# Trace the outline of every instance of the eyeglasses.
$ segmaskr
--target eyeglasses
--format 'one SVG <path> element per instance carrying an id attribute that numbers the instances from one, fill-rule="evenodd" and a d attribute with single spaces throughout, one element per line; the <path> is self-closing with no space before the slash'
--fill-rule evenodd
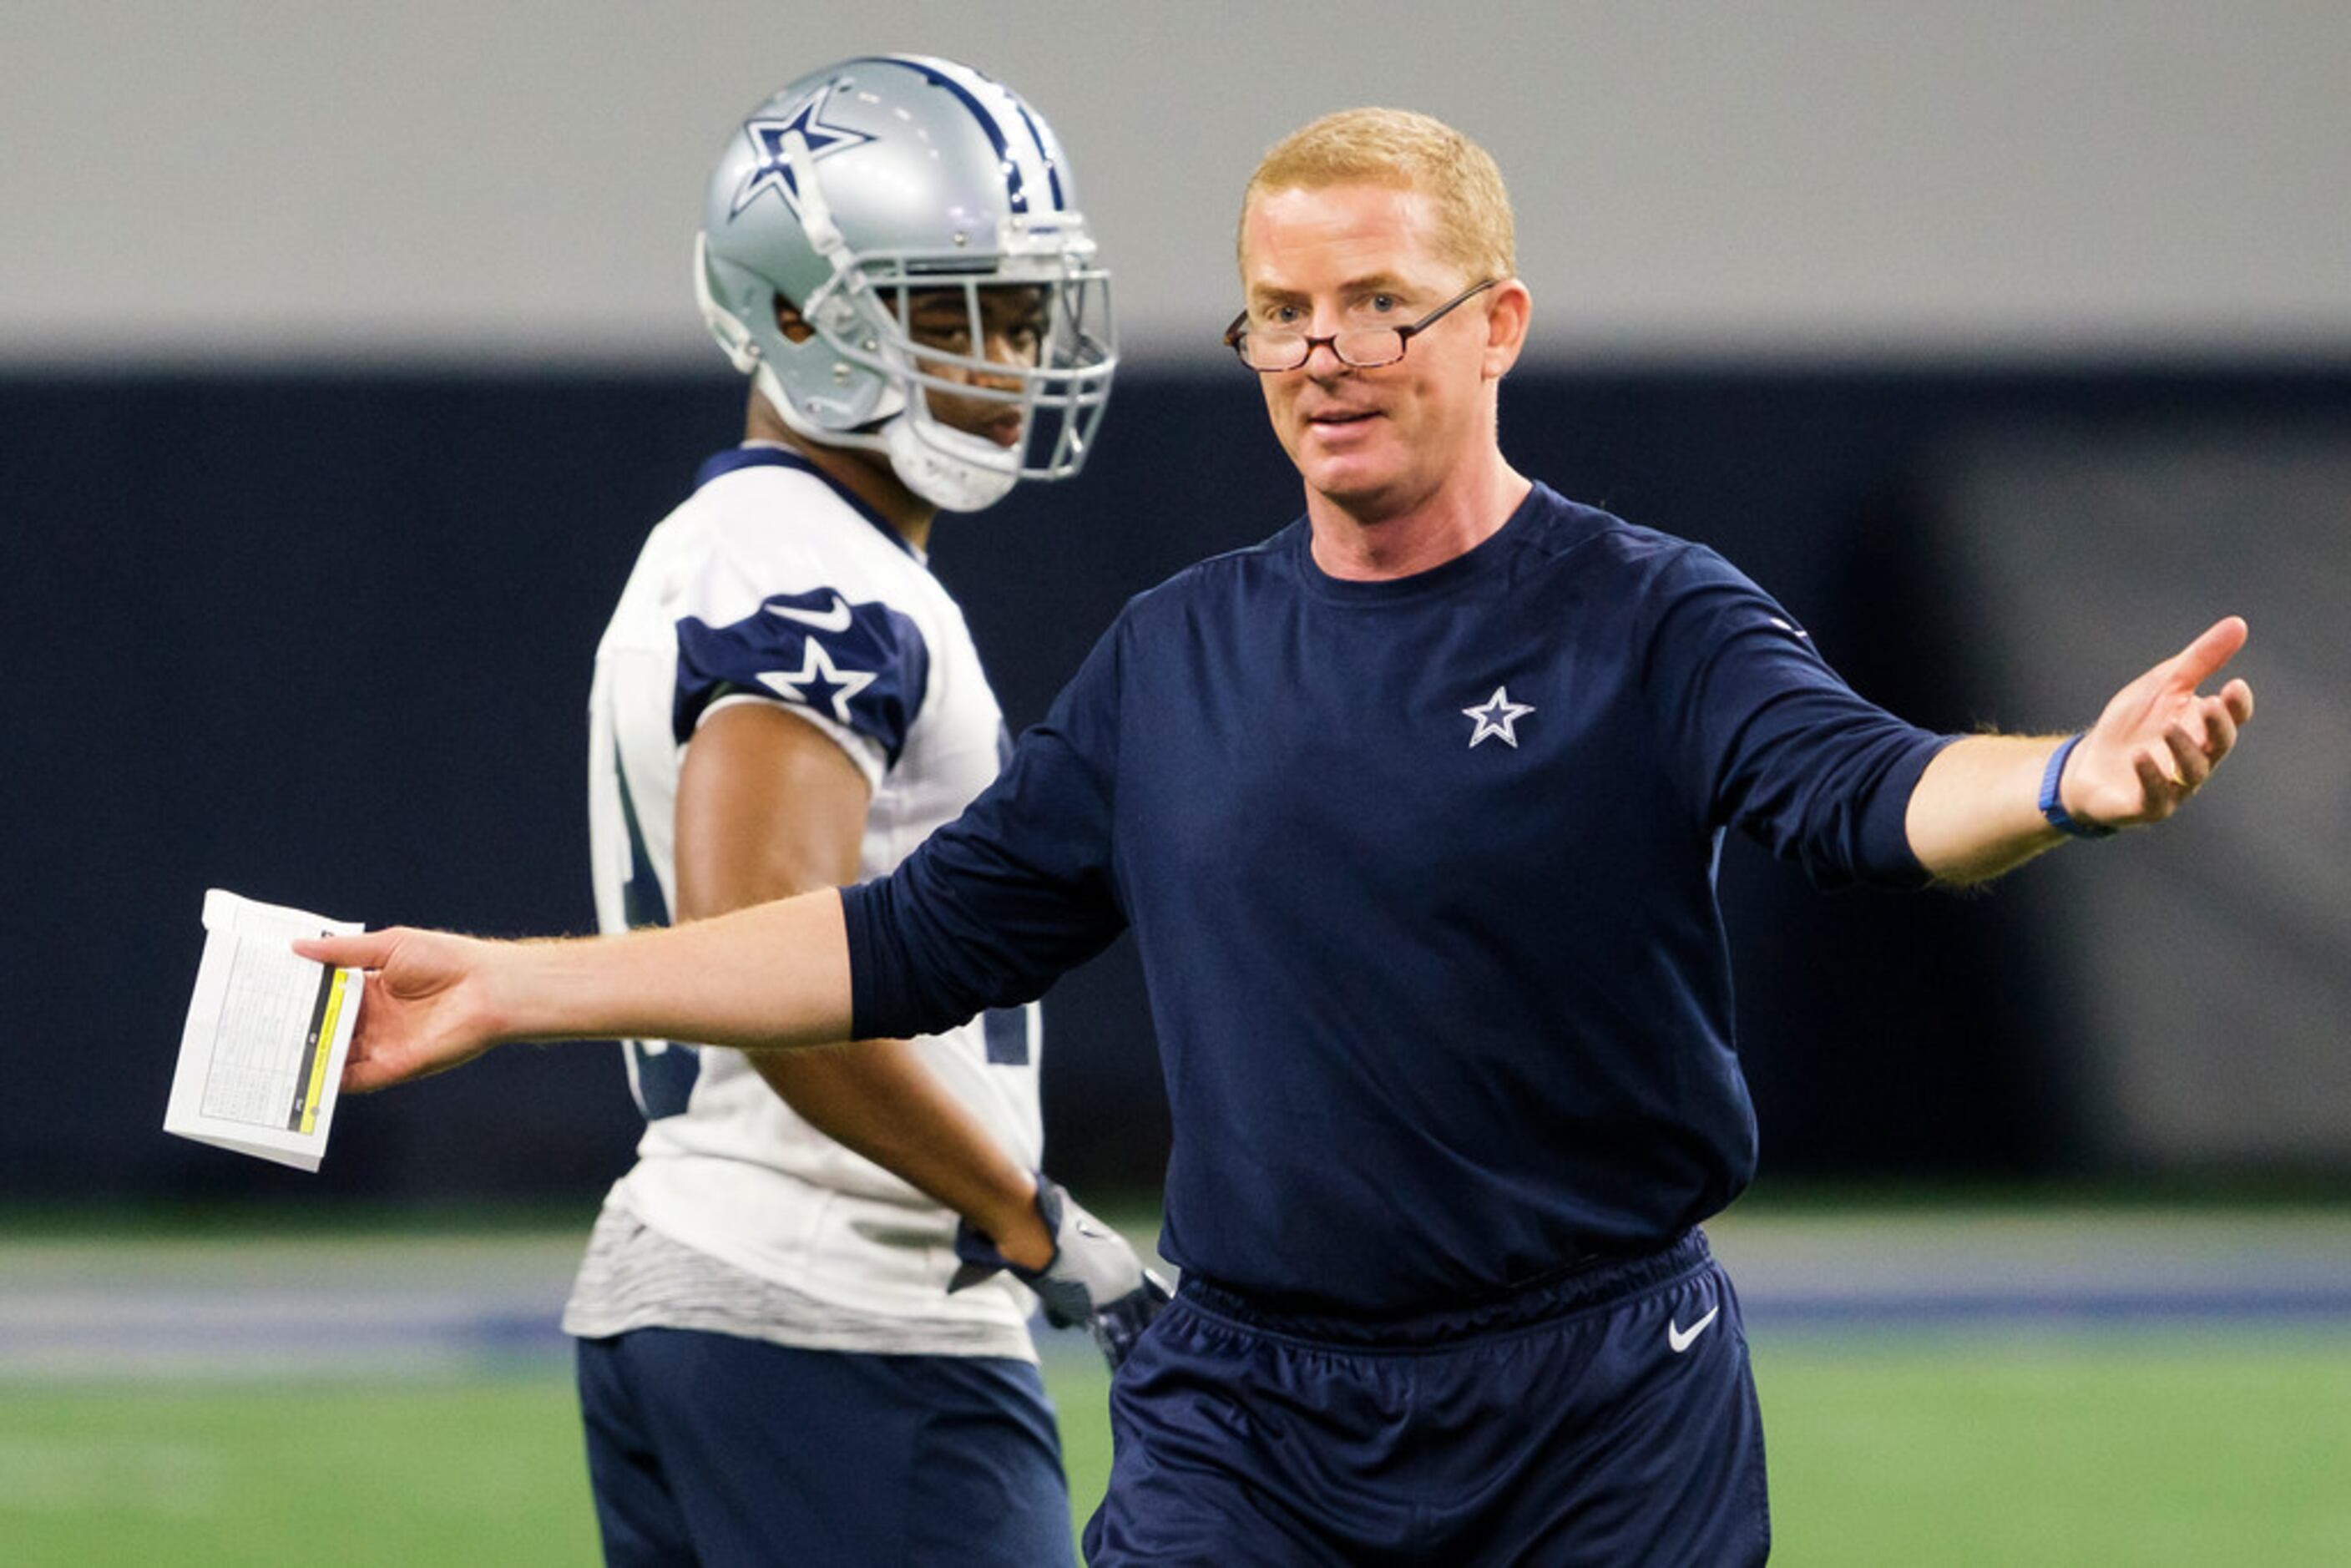
<path id="1" fill-rule="evenodd" d="M 1491 278 L 1476 284 L 1413 323 L 1398 327 L 1350 328 L 1324 337 L 1281 329 L 1253 329 L 1248 327 L 1248 311 L 1241 312 L 1226 329 L 1222 340 L 1248 368 L 1261 373 L 1286 371 L 1305 365 L 1317 345 L 1328 345 L 1342 363 L 1358 369 L 1379 368 L 1404 360 L 1409 340 L 1461 304 L 1503 280 Z"/>

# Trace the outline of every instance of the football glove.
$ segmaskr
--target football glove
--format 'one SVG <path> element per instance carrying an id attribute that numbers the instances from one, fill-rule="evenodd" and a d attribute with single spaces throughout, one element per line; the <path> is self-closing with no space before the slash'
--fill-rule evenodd
<path id="1" fill-rule="evenodd" d="M 1064 1189 L 1040 1173 L 1035 1205 L 1055 1243 L 1054 1256 L 1042 1270 L 1027 1270 L 1005 1259 L 989 1238 L 965 1219 L 958 1227 L 954 1247 L 961 1263 L 947 1289 L 960 1291 L 1002 1271 L 1009 1271 L 1040 1296 L 1049 1322 L 1057 1327 L 1086 1327 L 1113 1370 L 1121 1364 L 1139 1336 L 1171 1298 L 1167 1284 L 1143 1264 L 1125 1239 L 1081 1207 Z"/>

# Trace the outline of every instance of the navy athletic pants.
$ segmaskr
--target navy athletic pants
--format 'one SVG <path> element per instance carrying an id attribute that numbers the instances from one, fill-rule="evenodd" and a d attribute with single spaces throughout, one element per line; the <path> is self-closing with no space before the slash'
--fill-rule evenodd
<path id="1" fill-rule="evenodd" d="M 811 1568 L 984 1564 L 1027 1568 L 1071 1564 L 1071 1520 L 1056 1427 L 1035 1366 L 1007 1359 L 866 1354 L 804 1350 L 718 1333 L 651 1328 L 578 1343 L 578 1374 L 590 1475 L 607 1563 L 620 1568 L 792 1564 Z"/>
<path id="2" fill-rule="evenodd" d="M 1593 1262 L 1494 1301 L 1405 1320 L 1368 1322 L 1275 1313 L 1191 1276 L 1116 1375 L 1112 1400 L 1115 1458 L 1108 1495 L 1085 1532 L 1090 1564 L 1249 1568 L 1312 1564 L 1625 1568 L 1625 1564 L 1748 1564 L 1766 1559 L 1770 1538 L 1762 1435 L 1738 1305 L 1729 1281 L 1695 1229 L 1658 1253 Z"/>

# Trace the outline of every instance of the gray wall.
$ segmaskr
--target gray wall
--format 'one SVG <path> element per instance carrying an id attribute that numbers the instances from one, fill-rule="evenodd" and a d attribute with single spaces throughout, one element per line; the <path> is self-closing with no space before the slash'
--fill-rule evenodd
<path id="1" fill-rule="evenodd" d="M 672 358 L 705 353 L 682 281 L 703 172 L 739 111 L 810 65 L 878 47 L 963 57 L 1021 88 L 1061 130 L 1114 265 L 1129 344 L 1157 357 L 1205 352 L 1232 305 L 1230 236 L 1238 190 L 1262 147 L 1318 111 L 1373 100 L 1428 109 L 1485 141 L 1514 183 L 1541 352 L 1583 359 L 1699 353 L 2298 354 L 2351 345 L 2351 10 L 2334 0 L 2246 0 L 2226 6 L 2022 0 L 1616 5 L 1139 3 L 790 5 L 304 0 L 12 0 L 0 19 L 0 360 L 107 368 L 162 356 Z"/>

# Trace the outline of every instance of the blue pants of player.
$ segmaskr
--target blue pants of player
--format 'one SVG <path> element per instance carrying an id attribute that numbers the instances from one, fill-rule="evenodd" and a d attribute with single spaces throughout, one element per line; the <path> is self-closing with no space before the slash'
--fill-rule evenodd
<path id="1" fill-rule="evenodd" d="M 1019 1568 L 1071 1564 L 1071 1522 L 1057 1430 L 1035 1366 L 995 1358 L 878 1355 L 803 1350 L 718 1333 L 649 1329 L 578 1343 L 578 1375 L 590 1469 L 606 1559 L 615 1568 L 792 1564 L 813 1568 L 978 1563 Z"/>
<path id="2" fill-rule="evenodd" d="M 1444 1564 L 1449 1567 L 1759 1563 L 1768 1556 L 1770 1536 L 1761 1430 L 1738 1305 L 1728 1280 L 1695 1229 L 1661 1252 L 1594 1263 L 1478 1307 L 1377 1323 L 1275 1314 L 1192 1276 L 1116 1375 L 1112 1401 L 1115 1458 L 1108 1496 L 1085 1531 L 1086 1558 L 1095 1567 Z"/>

